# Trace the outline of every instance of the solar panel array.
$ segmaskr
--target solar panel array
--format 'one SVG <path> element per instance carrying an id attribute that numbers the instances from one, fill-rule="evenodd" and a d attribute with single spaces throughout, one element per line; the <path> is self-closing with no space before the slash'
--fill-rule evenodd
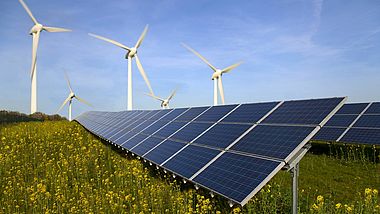
<path id="1" fill-rule="evenodd" d="M 142 158 L 195 184 L 203 187 L 232 201 L 243 205 L 269 181 L 278 171 L 282 169 L 311 138 L 320 128 L 343 104 L 345 98 L 320 99 L 246 104 L 184 108 L 161 110 L 110 112 L 87 112 L 75 119 L 91 132 L 137 155 Z"/>
<path id="2" fill-rule="evenodd" d="M 365 103 L 345 104 L 328 122 L 314 137 L 313 140 L 328 141 L 350 143 L 361 144 L 380 145 L 380 102 L 375 102 L 373 103 Z"/>

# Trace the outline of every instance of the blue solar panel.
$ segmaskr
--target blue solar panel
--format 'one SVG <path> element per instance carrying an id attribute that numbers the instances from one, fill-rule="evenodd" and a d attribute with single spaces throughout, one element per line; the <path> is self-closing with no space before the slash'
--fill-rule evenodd
<path id="1" fill-rule="evenodd" d="M 263 121 L 263 123 L 282 124 L 311 124 L 316 125 L 321 123 L 337 106 L 337 105 L 343 101 L 343 98 L 330 98 L 326 99 L 304 100 L 290 101 L 286 101 Z"/>
<path id="2" fill-rule="evenodd" d="M 342 127 L 346 127 L 350 126 L 351 123 L 356 119 L 358 115 L 341 115 L 335 114 L 325 125 L 325 126 Z"/>
<path id="3" fill-rule="evenodd" d="M 237 124 L 218 124 L 213 127 L 207 132 L 201 136 L 196 140 L 193 143 L 205 145 L 223 149 L 227 147 L 232 143 L 247 130 L 251 127 L 251 125 Z"/>
<path id="4" fill-rule="evenodd" d="M 165 138 L 169 137 L 171 135 L 185 125 L 188 122 L 182 122 L 172 121 L 172 122 L 168 124 L 161 129 L 153 135 Z"/>
<path id="5" fill-rule="evenodd" d="M 148 119 L 154 121 L 155 121 L 159 119 L 171 111 L 172 110 L 166 109 L 165 110 L 161 110 L 156 114 L 153 116 Z"/>
<path id="6" fill-rule="evenodd" d="M 188 146 L 163 165 L 166 168 L 177 174 L 183 176 L 181 177 L 189 178 L 220 153 L 221 151 L 213 149 L 192 145 L 191 144 Z"/>
<path id="7" fill-rule="evenodd" d="M 369 103 L 354 103 L 352 104 L 345 104 L 340 108 L 336 114 L 359 114 L 367 107 Z"/>
<path id="8" fill-rule="evenodd" d="M 142 133 L 147 134 L 152 134 L 164 126 L 169 123 L 169 121 L 163 120 L 159 120 L 157 121 L 150 126 L 146 128 L 146 129 L 142 131 Z"/>
<path id="9" fill-rule="evenodd" d="M 240 105 L 240 106 L 225 118 L 221 121 L 223 122 L 242 123 L 256 123 L 279 103 L 280 102 L 267 102 L 269 103 L 264 103 L 244 104 Z"/>
<path id="10" fill-rule="evenodd" d="M 125 148 L 129 149 L 129 150 L 141 142 L 148 137 L 147 135 L 139 134 L 137 134 L 137 135 L 131 138 L 127 141 L 125 142 L 121 142 L 121 145 Z"/>
<path id="11" fill-rule="evenodd" d="M 212 122 L 216 122 L 236 107 L 238 105 L 223 105 L 221 106 L 214 106 L 209 109 L 204 113 L 195 119 L 194 121 L 199 121 Z"/>
<path id="12" fill-rule="evenodd" d="M 372 103 L 370 107 L 366 110 L 365 114 L 380 114 L 380 102 L 375 102 L 377 103 Z"/>
<path id="13" fill-rule="evenodd" d="M 338 139 L 343 133 L 346 129 L 347 128 L 342 128 L 326 127 L 322 127 L 313 138 L 313 140 L 328 141 L 334 141 L 338 140 Z"/>
<path id="14" fill-rule="evenodd" d="M 187 111 L 177 118 L 174 120 L 179 121 L 190 121 L 192 120 L 203 112 L 209 108 L 210 107 L 193 107 L 195 108 L 191 108 Z"/>
<path id="15" fill-rule="evenodd" d="M 240 155 L 226 152 L 197 176 L 193 180 L 203 186 L 206 187 L 239 203 L 243 202 L 247 197 L 252 192 L 276 169 L 280 170 L 281 163 L 257 158 Z"/>
<path id="16" fill-rule="evenodd" d="M 380 115 L 363 115 L 355 122 L 354 127 L 365 127 L 376 128 L 380 128 Z"/>
<path id="17" fill-rule="evenodd" d="M 144 159 L 145 158 L 157 164 L 161 164 L 170 157 L 186 145 L 186 144 L 173 141 L 169 140 L 165 140 L 165 141 L 155 148 L 148 153 L 144 155 Z"/>
<path id="18" fill-rule="evenodd" d="M 191 122 L 182 129 L 169 138 L 181 141 L 186 142 L 186 143 L 191 141 L 201 134 L 203 132 L 213 124 L 211 123 L 203 123 Z"/>
<path id="19" fill-rule="evenodd" d="M 163 139 L 154 137 L 149 137 L 132 149 L 131 151 L 139 155 L 140 156 L 144 155 L 147 152 L 157 145 L 161 142 L 163 141 Z"/>
<path id="20" fill-rule="evenodd" d="M 187 112 L 188 108 L 182 108 L 180 109 L 176 109 L 172 110 L 169 114 L 165 115 L 161 120 L 164 121 L 170 121 L 174 119 L 185 112 L 186 110 Z"/>
<path id="21" fill-rule="evenodd" d="M 258 125 L 253 129 L 246 135 L 237 143 L 231 147 L 231 150 L 239 151 L 249 153 L 266 156 L 274 158 L 285 159 L 300 144 L 316 127 L 289 126 Z"/>
<path id="22" fill-rule="evenodd" d="M 365 144 L 380 145 L 380 129 L 369 129 L 355 128 L 351 128 L 343 137 L 341 140 L 343 142 L 352 143 Z"/>

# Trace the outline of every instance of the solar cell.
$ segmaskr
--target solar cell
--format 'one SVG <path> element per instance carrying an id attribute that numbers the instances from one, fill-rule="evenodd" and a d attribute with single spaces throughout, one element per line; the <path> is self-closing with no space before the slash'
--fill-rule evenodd
<path id="1" fill-rule="evenodd" d="M 189 142 L 196 138 L 198 136 L 213 124 L 211 123 L 203 123 L 191 122 L 172 136 L 171 135 L 170 139 L 180 140 L 179 141 Z"/>
<path id="2" fill-rule="evenodd" d="M 357 118 L 357 115 L 341 115 L 335 114 L 326 124 L 325 126 L 342 127 L 346 127 L 350 126 L 353 121 Z"/>
<path id="3" fill-rule="evenodd" d="M 338 139 L 343 133 L 346 129 L 346 128 L 325 127 L 324 127 L 322 127 L 313 138 L 313 140 L 328 141 L 334 141 L 338 140 Z"/>
<path id="4" fill-rule="evenodd" d="M 190 121 L 192 120 L 210 107 L 193 107 L 195 108 L 191 108 L 175 119 L 177 121 Z"/>
<path id="5" fill-rule="evenodd" d="M 167 159 L 186 145 L 186 144 L 170 140 L 166 140 L 160 144 L 149 152 L 143 156 L 145 158 L 155 163 L 160 165 L 162 163 Z"/>
<path id="6" fill-rule="evenodd" d="M 149 137 L 132 149 L 131 151 L 140 156 L 144 155 L 147 152 L 157 145 L 164 140 L 162 138 L 150 137 Z"/>
<path id="7" fill-rule="evenodd" d="M 210 108 L 204 113 L 202 114 L 193 121 L 216 122 L 222 118 L 224 116 L 235 108 L 236 108 L 237 105 L 222 105 L 220 106 L 214 106 Z"/>
<path id="8" fill-rule="evenodd" d="M 336 114 L 359 114 L 367 107 L 369 103 L 352 103 L 350 104 L 345 104 L 338 110 Z"/>
<path id="9" fill-rule="evenodd" d="M 263 121 L 263 123 L 282 124 L 305 124 L 316 125 L 321 123 L 337 106 L 344 99 L 340 98 L 329 98 L 327 99 L 301 100 L 293 101 L 286 101 Z"/>
<path id="10" fill-rule="evenodd" d="M 170 121 L 174 119 L 185 112 L 189 110 L 189 108 L 181 108 L 179 109 L 174 109 L 168 114 L 164 116 L 161 120 L 166 121 Z"/>
<path id="11" fill-rule="evenodd" d="M 267 103 L 263 103 L 243 104 L 241 105 L 235 110 L 225 118 L 220 122 L 242 123 L 255 123 L 257 122 L 265 115 L 277 105 L 280 103 L 278 102 L 269 102 Z"/>
<path id="12" fill-rule="evenodd" d="M 356 128 L 352 128 L 348 130 L 348 131 L 343 137 L 340 141 L 343 142 L 352 143 L 365 144 L 380 145 L 380 129 L 368 129 Z"/>
<path id="13" fill-rule="evenodd" d="M 286 159 L 288 155 L 292 153 L 300 144 L 316 127 L 298 126 L 289 126 L 259 125 L 254 128 L 238 142 L 230 148 L 232 150 L 254 154 L 261 155 L 269 157 L 282 159 Z"/>
<path id="14" fill-rule="evenodd" d="M 193 143 L 210 146 L 212 147 L 221 148 L 223 149 L 227 147 L 233 142 L 247 130 L 251 127 L 251 125 L 239 124 L 218 124 L 214 126 L 213 126 L 210 130 L 201 136 L 196 140 Z"/>
<path id="15" fill-rule="evenodd" d="M 375 102 L 373 103 L 372 103 L 370 107 L 366 110 L 365 114 L 380 114 L 380 102 Z"/>
<path id="16" fill-rule="evenodd" d="M 137 134 L 137 135 L 131 138 L 125 142 L 121 142 L 121 144 L 119 145 L 121 145 L 125 148 L 129 150 L 141 142 L 148 137 L 150 136 L 142 134 Z"/>
<path id="17" fill-rule="evenodd" d="M 171 121 L 173 122 L 171 122 L 155 133 L 153 134 L 156 136 L 157 136 L 161 137 L 166 138 L 173 134 L 173 133 L 177 131 L 184 126 L 187 122 Z"/>
<path id="18" fill-rule="evenodd" d="M 253 193 L 258 191 L 260 185 L 264 185 L 265 181 L 269 181 L 271 175 L 273 175 L 283 167 L 283 163 L 252 157 L 226 152 L 197 176 L 192 180 L 197 183 L 213 191 L 231 199 L 239 203 L 243 203 L 247 197 Z"/>
<path id="19" fill-rule="evenodd" d="M 181 177 L 189 178 L 220 153 L 221 151 L 213 149 L 192 145 L 190 144 L 162 166 L 177 174 L 183 176 Z"/>
<path id="20" fill-rule="evenodd" d="M 380 128 L 380 115 L 363 115 L 355 122 L 354 127 L 365 127 L 376 128 Z"/>
<path id="21" fill-rule="evenodd" d="M 147 134 L 152 134 L 164 126 L 169 123 L 169 121 L 163 120 L 159 120 L 157 121 L 150 126 L 146 128 L 146 129 L 142 131 L 142 133 Z"/>

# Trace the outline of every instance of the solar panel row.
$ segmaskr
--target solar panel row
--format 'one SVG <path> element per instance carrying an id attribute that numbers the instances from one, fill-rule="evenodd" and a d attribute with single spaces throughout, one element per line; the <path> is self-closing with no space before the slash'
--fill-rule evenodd
<path id="1" fill-rule="evenodd" d="M 87 112 L 75 119 L 91 132 L 129 151 L 162 168 L 239 204 L 243 205 L 271 179 L 310 139 L 319 129 L 343 104 L 346 98 L 331 98 L 323 99 L 231 105 L 206 107 L 183 108 L 166 110 L 109 112 Z"/>
<path id="2" fill-rule="evenodd" d="M 374 103 L 365 103 L 345 104 L 326 124 L 314 137 L 313 140 L 327 141 L 334 142 L 339 142 L 361 144 L 380 145 L 380 105 L 379 101 Z"/>

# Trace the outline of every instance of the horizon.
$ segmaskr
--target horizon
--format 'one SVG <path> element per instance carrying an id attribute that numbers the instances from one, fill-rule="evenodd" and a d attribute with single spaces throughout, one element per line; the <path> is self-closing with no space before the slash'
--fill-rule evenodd
<path id="1" fill-rule="evenodd" d="M 96 107 L 91 108 L 76 101 L 72 102 L 74 118 L 84 112 L 93 110 L 110 111 L 126 111 L 127 85 L 127 61 L 124 57 L 126 52 L 115 46 L 91 37 L 87 33 L 97 34 L 131 46 L 136 42 L 146 24 L 149 24 L 149 30 L 139 50 L 139 57 L 157 96 L 167 97 L 176 87 L 180 88 L 171 103 L 171 108 L 212 105 L 213 97 L 212 70 L 192 53 L 181 46 L 182 41 L 200 53 L 216 67 L 221 68 L 243 61 L 242 65 L 222 77 L 227 104 L 348 96 L 350 103 L 380 101 L 378 85 L 380 81 L 380 4 L 375 1 L 348 2 L 344 1 L 326 2 L 321 0 L 305 1 L 298 0 L 269 2 L 245 1 L 234 3 L 226 1 L 208 1 L 186 2 L 170 0 L 155 4 L 145 1 L 138 2 L 126 1 L 111 2 L 98 7 L 102 1 L 80 2 L 71 1 L 54 2 L 48 1 L 24 0 L 41 25 L 68 28 L 74 31 L 66 33 L 41 33 L 40 44 L 37 54 L 38 90 L 38 111 L 54 115 L 69 93 L 63 74 L 66 68 L 75 93 Z M 0 72 L 0 109 L 30 113 L 30 95 L 31 37 L 28 33 L 33 24 L 28 15 L 18 1 L 1 1 L 0 6 L 0 27 L 0 63 L 3 67 Z M 149 91 L 133 62 L 133 98 L 134 109 L 160 109 L 160 103 L 143 94 Z M 58 113 L 67 118 L 67 106 Z"/>

